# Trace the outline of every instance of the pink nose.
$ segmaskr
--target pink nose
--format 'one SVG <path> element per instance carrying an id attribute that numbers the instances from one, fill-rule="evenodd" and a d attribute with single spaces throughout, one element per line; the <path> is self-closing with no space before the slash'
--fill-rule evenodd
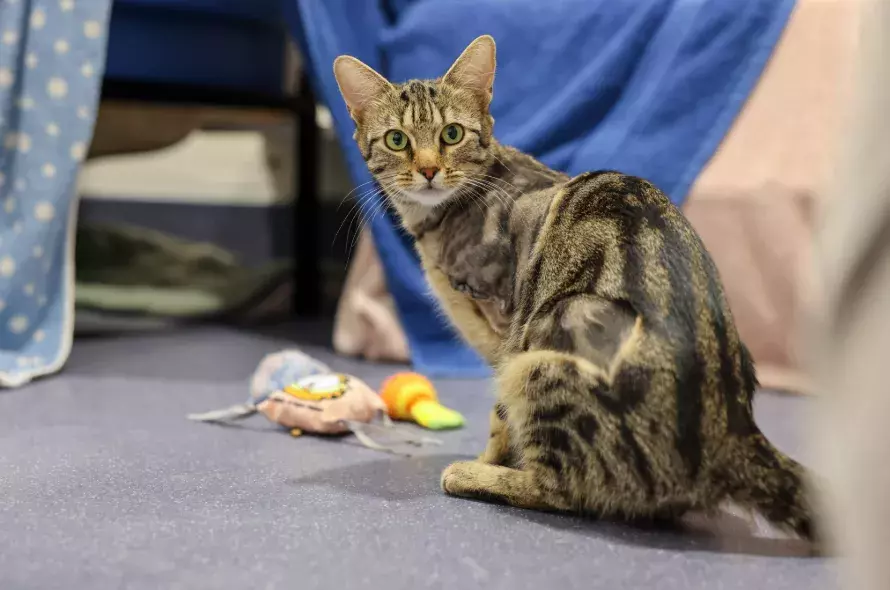
<path id="1" fill-rule="evenodd" d="M 428 181 L 431 181 L 439 171 L 439 167 L 425 167 L 418 170 Z"/>

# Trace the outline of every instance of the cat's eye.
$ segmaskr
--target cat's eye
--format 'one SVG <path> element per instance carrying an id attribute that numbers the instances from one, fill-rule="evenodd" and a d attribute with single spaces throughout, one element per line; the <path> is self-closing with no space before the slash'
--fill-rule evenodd
<path id="1" fill-rule="evenodd" d="M 403 151 L 408 145 L 408 140 L 407 136 L 404 132 L 397 130 L 389 130 L 385 136 L 385 142 L 388 148 L 394 151 Z"/>
<path id="2" fill-rule="evenodd" d="M 442 130 L 441 137 L 443 142 L 449 145 L 453 145 L 459 143 L 463 137 L 464 133 L 463 127 L 458 124 L 449 124 Z"/>

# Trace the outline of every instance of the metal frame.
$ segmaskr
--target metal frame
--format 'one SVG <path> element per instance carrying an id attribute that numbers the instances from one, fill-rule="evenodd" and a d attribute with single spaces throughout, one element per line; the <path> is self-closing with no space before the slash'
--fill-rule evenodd
<path id="1" fill-rule="evenodd" d="M 319 130 L 315 119 L 316 103 L 308 79 L 304 73 L 297 96 L 276 96 L 195 85 L 139 82 L 106 78 L 103 82 L 102 97 L 116 100 L 189 105 L 201 105 L 230 108 L 261 108 L 285 111 L 293 115 L 295 127 L 294 160 L 293 233 L 292 241 L 293 279 L 293 311 L 300 316 L 317 316 L 321 309 L 322 277 L 320 265 L 319 231 L 320 213 L 319 190 Z"/>

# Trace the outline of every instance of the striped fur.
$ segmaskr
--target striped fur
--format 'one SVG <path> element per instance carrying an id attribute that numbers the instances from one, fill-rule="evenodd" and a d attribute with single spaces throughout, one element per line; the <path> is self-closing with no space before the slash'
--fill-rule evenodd
<path id="1" fill-rule="evenodd" d="M 392 84 L 359 69 L 360 61 L 334 67 L 357 126 L 356 141 L 415 243 L 431 286 L 459 332 L 496 367 L 498 399 L 492 415 L 490 444 L 477 461 L 456 463 L 443 472 L 442 485 L 449 494 L 496 500 L 523 507 L 634 517 L 677 516 L 690 509 L 713 509 L 726 498 L 758 510 L 774 523 L 811 538 L 811 517 L 803 492 L 804 470 L 765 439 L 753 420 L 751 399 L 757 382 L 751 357 L 738 335 L 714 263 L 689 223 L 660 190 L 644 180 L 611 171 L 590 172 L 571 179 L 494 140 L 488 108 L 494 65 L 494 42 L 485 36 L 472 44 L 443 79 Z M 445 198 L 432 205 L 424 201 L 422 183 L 417 184 L 417 154 L 430 149 L 443 176 Z M 409 134 L 412 147 L 402 152 L 389 151 L 380 138 L 393 127 Z M 456 121 L 469 131 L 456 147 L 436 142 L 442 127 Z"/>

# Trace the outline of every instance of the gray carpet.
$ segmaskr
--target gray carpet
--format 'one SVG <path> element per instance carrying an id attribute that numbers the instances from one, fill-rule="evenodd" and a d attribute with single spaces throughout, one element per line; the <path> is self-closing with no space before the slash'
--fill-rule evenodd
<path id="1" fill-rule="evenodd" d="M 368 450 L 346 439 L 290 438 L 256 416 L 242 428 L 189 423 L 183 416 L 242 400 L 246 379 L 263 354 L 291 345 L 284 339 L 221 328 L 204 328 L 184 332 L 77 341 L 67 372 L 18 391 L 0 392 L 0 589 L 208 588 L 391 589 L 449 588 L 570 589 L 835 589 L 833 564 L 823 559 L 792 557 L 781 542 L 656 530 L 526 511 L 446 497 L 438 489 L 438 473 L 449 461 L 478 453 L 487 437 L 488 384 L 483 381 L 442 381 L 437 384 L 444 399 L 468 417 L 468 428 L 443 435 L 446 444 L 413 458 L 399 458 Z M 758 416 L 769 436 L 793 454 L 803 400 L 764 394 L 758 401 Z M 320 348 L 306 347 L 338 369 L 354 373 L 375 386 L 396 368 L 335 359 Z"/>

